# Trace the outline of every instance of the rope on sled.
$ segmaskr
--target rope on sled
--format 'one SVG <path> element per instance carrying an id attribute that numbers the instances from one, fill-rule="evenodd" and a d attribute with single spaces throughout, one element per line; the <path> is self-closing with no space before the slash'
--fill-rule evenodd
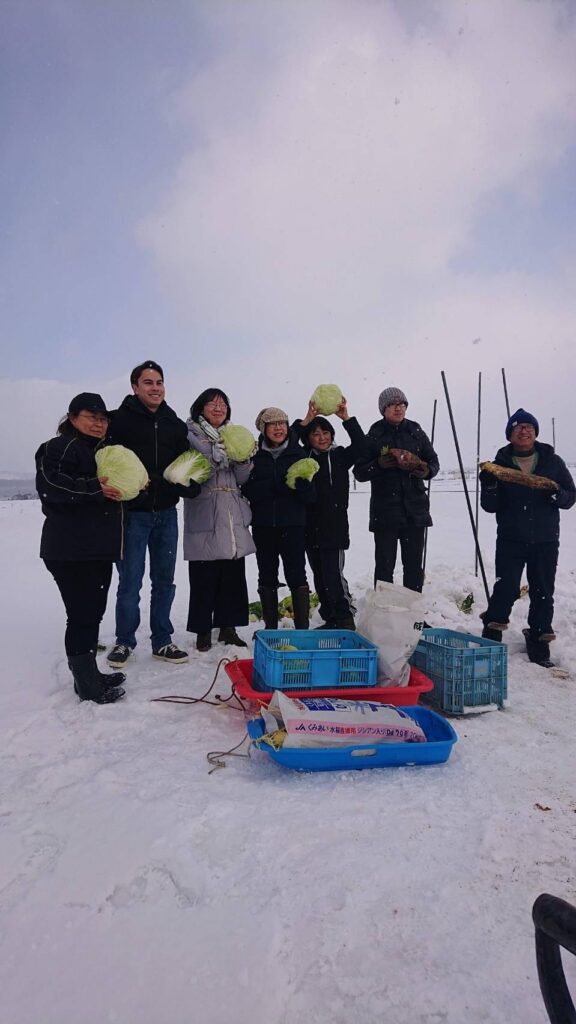
<path id="1" fill-rule="evenodd" d="M 237 710 L 246 711 L 246 706 L 238 696 L 233 688 L 231 694 L 227 697 L 223 697 L 215 693 L 215 700 L 209 700 L 207 699 L 214 687 L 220 671 L 221 667 L 235 659 L 224 657 L 218 663 L 215 674 L 209 687 L 203 695 L 199 697 L 192 697 L 185 695 L 167 695 L 155 698 L 151 698 L 151 702 L 174 703 L 188 705 L 195 705 L 199 703 L 220 707 L 227 705 L 230 700 L 235 700 L 238 706 L 228 705 L 232 710 Z"/>
<path id="2" fill-rule="evenodd" d="M 215 700 L 207 700 L 216 683 L 221 667 L 235 659 L 224 657 L 218 663 L 215 674 L 209 687 L 201 697 L 191 697 L 184 695 L 167 695 L 151 699 L 151 702 L 174 703 L 191 706 L 201 703 L 212 706 L 220 707 L 227 706 L 232 710 L 246 712 L 246 706 L 232 687 L 232 693 L 225 698 L 215 693 Z M 207 753 L 206 757 L 211 767 L 208 775 L 217 770 L 226 767 L 226 762 L 222 759 L 228 756 L 250 758 L 250 750 L 246 753 L 238 752 L 248 738 L 247 731 L 240 742 L 233 747 L 226 751 L 212 751 Z M 233 699 L 237 702 L 238 707 L 227 703 Z"/>

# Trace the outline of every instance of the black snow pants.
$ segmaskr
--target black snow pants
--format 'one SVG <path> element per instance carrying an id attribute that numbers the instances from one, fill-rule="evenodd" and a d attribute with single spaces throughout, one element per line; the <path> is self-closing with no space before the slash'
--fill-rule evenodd
<path id="1" fill-rule="evenodd" d="M 487 610 L 483 615 L 484 622 L 508 623 L 513 604 L 519 598 L 522 573 L 526 566 L 529 593 L 529 605 L 528 624 L 534 636 L 552 632 L 552 625 L 554 606 L 554 589 L 559 547 L 558 541 L 531 544 L 517 541 L 498 539 L 496 545 L 496 555 L 495 562 L 496 580 Z"/>

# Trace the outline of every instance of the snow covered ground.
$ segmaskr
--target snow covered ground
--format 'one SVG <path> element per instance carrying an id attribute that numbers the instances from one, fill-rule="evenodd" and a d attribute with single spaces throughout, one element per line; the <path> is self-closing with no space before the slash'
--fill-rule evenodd
<path id="1" fill-rule="evenodd" d="M 245 729 L 242 713 L 224 708 L 151 704 L 150 698 L 171 693 L 202 695 L 224 650 L 220 645 L 179 668 L 152 661 L 144 628 L 128 669 L 127 698 L 113 707 L 77 703 L 62 650 L 64 615 L 55 585 L 37 557 L 41 513 L 38 502 L 0 502 L 0 541 L 4 566 L 0 758 L 2 852 L 0 890 L 0 1024 L 408 1024 L 542 1024 L 547 1019 L 538 988 L 530 907 L 543 890 L 576 903 L 575 680 L 561 680 L 528 663 L 520 641 L 527 605 L 519 601 L 510 632 L 508 709 L 453 722 L 460 737 L 449 762 L 442 766 L 303 776 L 283 771 L 263 755 L 228 761 L 227 769 L 208 774 L 207 751 L 228 749 L 241 740 Z M 474 631 L 483 602 L 481 582 L 473 575 L 473 552 L 463 495 L 445 485 L 434 493 L 426 589 L 430 623 Z M 576 661 L 576 512 L 563 513 L 554 656 L 566 668 Z M 352 545 L 347 575 L 357 597 L 371 582 L 373 541 L 366 528 L 368 495 L 359 491 L 351 496 Z M 187 566 L 180 561 L 174 614 L 177 641 L 190 643 L 186 630 Z M 490 584 L 493 576 L 493 522 L 482 515 L 482 542 Z M 472 589 L 476 602 L 472 617 L 459 612 L 456 604 Z M 113 599 L 101 633 L 103 642 L 113 641 Z M 254 558 L 248 562 L 252 599 L 256 598 Z M 576 965 L 568 957 L 567 974 L 576 992 Z M 222 672 L 215 691 L 229 694 L 228 679 Z"/>

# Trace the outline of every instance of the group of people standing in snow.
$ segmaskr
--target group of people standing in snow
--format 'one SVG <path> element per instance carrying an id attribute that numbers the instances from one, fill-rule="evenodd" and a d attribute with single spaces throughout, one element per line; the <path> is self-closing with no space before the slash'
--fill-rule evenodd
<path id="1" fill-rule="evenodd" d="M 406 418 L 408 399 L 399 388 L 387 387 L 378 398 L 380 417 L 365 434 L 343 398 L 336 412 L 351 441 L 348 446 L 335 445 L 334 425 L 310 402 L 305 416 L 292 422 L 280 407 L 267 406 L 257 414 L 258 448 L 250 459 L 237 463 L 228 456 L 220 431 L 232 418 L 229 397 L 219 388 L 208 388 L 196 398 L 185 424 L 166 403 L 162 366 L 150 360 L 136 366 L 130 377 L 132 391 L 112 413 L 98 394 L 82 393 L 73 399 L 56 437 L 41 445 L 36 454 L 37 487 L 45 517 L 40 553 L 59 588 L 67 613 L 65 649 L 79 698 L 107 704 L 123 696 L 124 667 L 136 645 L 140 617 L 140 595 L 148 552 L 151 587 L 150 626 L 153 657 L 172 664 L 184 664 L 189 655 L 174 643 L 171 613 L 178 542 L 177 502 L 184 497 L 183 554 L 188 563 L 190 587 L 187 630 L 195 634 L 197 651 L 210 650 L 216 627 L 219 642 L 244 647 L 236 628 L 248 624 L 249 605 L 245 571 L 245 557 L 256 552 L 259 593 L 265 627 L 277 628 L 280 561 L 292 598 L 295 628 L 308 629 L 310 593 L 306 572 L 306 556 L 311 568 L 324 628 L 354 629 L 354 606 L 343 571 L 345 552 L 350 544 L 348 521 L 349 473 L 371 484 L 370 528 L 375 538 L 375 580 L 392 582 L 399 544 L 405 586 L 420 592 L 423 584 L 422 556 L 426 529 L 432 525 L 426 483 L 440 470 L 437 456 L 421 425 Z M 482 476 L 482 504 L 498 517 L 497 586 L 483 621 L 486 634 L 504 629 L 518 591 L 524 558 L 531 583 L 544 592 L 548 615 L 541 604 L 529 624 L 534 644 L 550 638 L 553 588 L 558 545 L 558 508 L 568 508 L 575 501 L 574 484 L 562 460 L 534 439 L 531 469 L 528 454 L 518 464 L 512 435 L 511 453 L 497 455 L 525 475 L 543 464 L 560 486 L 552 498 L 547 492 L 546 516 L 539 503 L 543 492 L 530 490 L 533 511 L 546 523 L 546 548 L 538 558 L 532 557 L 538 542 L 538 527 L 521 540 L 525 547 L 510 554 L 507 525 L 501 537 L 500 525 L 522 514 L 506 480 Z M 148 472 L 149 484 L 129 503 L 97 471 L 95 452 L 106 444 L 124 445 L 138 456 Z M 99 626 L 105 610 L 114 562 L 117 567 L 116 642 L 107 659 L 114 673 L 101 673 L 96 660 Z M 172 461 L 190 448 L 204 454 L 213 470 L 206 482 L 184 486 L 166 481 L 162 474 Z M 312 479 L 297 478 L 293 489 L 286 483 L 288 468 L 306 456 L 317 461 L 318 470 Z M 498 557 L 505 568 L 513 561 L 508 588 L 502 586 Z M 527 422 L 519 409 L 519 426 Z"/>

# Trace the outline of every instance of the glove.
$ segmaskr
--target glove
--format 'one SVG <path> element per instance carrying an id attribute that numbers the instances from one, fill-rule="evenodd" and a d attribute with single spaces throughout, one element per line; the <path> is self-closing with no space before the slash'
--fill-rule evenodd
<path id="1" fill-rule="evenodd" d="M 559 492 L 553 492 L 549 497 L 549 503 L 558 509 L 559 505 L 558 507 Z"/>
<path id="2" fill-rule="evenodd" d="M 388 454 L 381 454 L 378 458 L 377 462 L 380 468 L 384 470 L 389 469 L 398 468 L 398 464 L 396 460 L 392 455 Z"/>
<path id="3" fill-rule="evenodd" d="M 312 483 L 308 480 L 302 477 L 297 477 L 295 481 L 295 490 L 303 494 L 307 494 L 311 491 Z"/>
<path id="4" fill-rule="evenodd" d="M 212 453 L 213 461 L 217 464 L 219 468 L 229 468 L 229 459 L 223 444 L 219 442 L 214 442 L 212 449 Z"/>

